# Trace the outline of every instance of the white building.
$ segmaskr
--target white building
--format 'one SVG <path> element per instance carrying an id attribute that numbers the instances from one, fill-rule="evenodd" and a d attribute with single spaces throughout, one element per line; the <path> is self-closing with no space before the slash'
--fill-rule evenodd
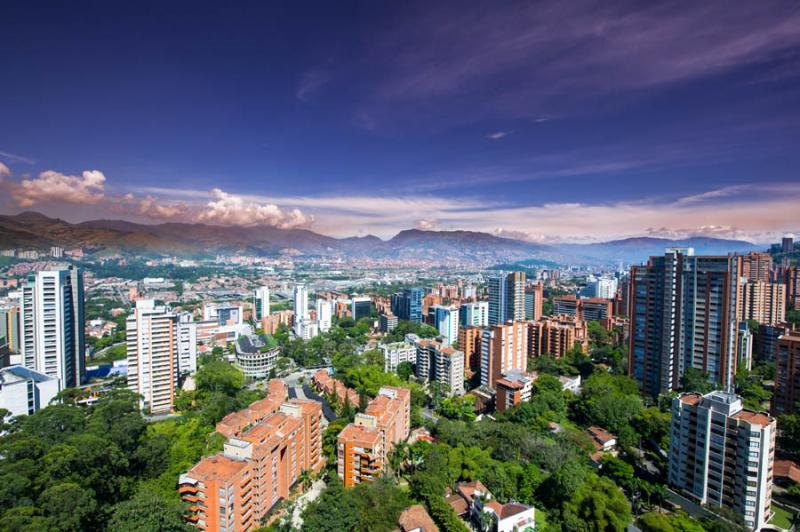
<path id="1" fill-rule="evenodd" d="M 706 394 L 685 393 L 673 399 L 669 463 L 669 483 L 702 505 L 728 507 L 743 517 L 745 525 L 752 530 L 761 529 L 772 517 L 771 502 L 776 425 L 776 420 L 765 413 L 745 410 L 740 396 L 730 393 L 717 391 Z"/>
<path id="2" fill-rule="evenodd" d="M 14 365 L 0 369 L 0 409 L 8 410 L 12 416 L 29 415 L 47 406 L 52 399 L 58 394 L 61 388 L 58 378 L 51 377 L 19 365 Z"/>
<path id="3" fill-rule="evenodd" d="M 303 338 L 309 335 L 303 329 L 307 327 L 306 322 L 311 321 L 309 320 L 308 297 L 307 287 L 302 284 L 297 284 L 294 289 L 294 331 L 297 336 Z"/>
<path id="4" fill-rule="evenodd" d="M 138 300 L 134 312 L 126 319 L 128 374 L 127 379 L 129 388 L 143 397 L 141 405 L 147 412 L 155 414 L 172 412 L 173 401 L 178 381 L 179 358 L 178 353 L 178 317 L 165 306 L 155 306 L 154 300 Z"/>
<path id="5" fill-rule="evenodd" d="M 42 271 L 30 276 L 22 288 L 22 295 L 20 305 L 20 343 L 21 361 L 25 367 L 59 379 L 63 388 L 80 386 L 85 372 L 85 338 L 83 280 L 82 272 L 78 268 L 70 267 L 67 269 Z"/>
<path id="6" fill-rule="evenodd" d="M 458 339 L 458 333 L 459 315 L 458 308 L 454 306 L 449 306 L 435 305 L 434 309 L 435 325 L 438 330 L 440 335 L 444 338 L 446 344 L 449 345 L 456 343 Z"/>
<path id="7" fill-rule="evenodd" d="M 274 368 L 280 349 L 273 337 L 265 335 L 261 336 L 252 335 L 250 336 L 240 336 L 235 343 L 235 365 L 243 372 L 246 377 L 256 379 L 268 378 L 272 369 Z"/>
<path id="8" fill-rule="evenodd" d="M 472 326 L 479 326 L 483 327 L 488 326 L 489 305 L 488 301 L 479 301 L 477 302 L 465 303 L 461 305 L 461 312 L 462 314 L 461 325 L 465 327 Z"/>
<path id="9" fill-rule="evenodd" d="M 415 363 L 417 350 L 415 346 L 405 342 L 396 342 L 389 344 L 382 344 L 378 347 L 382 350 L 384 357 L 384 371 L 388 373 L 396 372 L 397 368 L 401 363 L 406 362 Z"/>
<path id="10" fill-rule="evenodd" d="M 450 396 L 460 396 L 464 394 L 464 370 L 465 358 L 464 353 L 434 340 L 418 339 L 414 341 L 416 349 L 416 365 L 415 369 L 417 378 L 422 383 L 437 381 L 448 389 Z"/>
<path id="11" fill-rule="evenodd" d="M 333 302 L 321 298 L 316 300 L 316 312 L 319 331 L 323 333 L 328 332 L 330 329 L 332 324 Z"/>
<path id="12" fill-rule="evenodd" d="M 241 306 L 225 305 L 204 305 L 203 310 L 203 321 L 209 321 L 214 320 L 220 325 L 233 325 L 237 326 L 243 324 L 243 314 Z"/>
<path id="13" fill-rule="evenodd" d="M 258 321 L 265 317 L 270 315 L 270 292 L 269 287 L 265 286 L 257 288 L 254 292 L 254 319 Z"/>
<path id="14" fill-rule="evenodd" d="M 197 369 L 197 329 L 198 323 L 194 321 L 191 313 L 184 312 L 178 315 L 178 346 L 179 374 L 184 375 L 193 374 Z"/>

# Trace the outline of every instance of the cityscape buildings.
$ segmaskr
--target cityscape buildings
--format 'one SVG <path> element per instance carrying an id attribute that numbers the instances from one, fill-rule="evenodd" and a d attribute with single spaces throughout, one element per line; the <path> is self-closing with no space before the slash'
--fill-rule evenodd
<path id="1" fill-rule="evenodd" d="M 404 362 L 408 362 L 412 364 L 416 364 L 417 348 L 409 342 L 394 342 L 396 343 L 384 344 L 379 345 L 384 357 L 384 371 L 388 373 L 395 373 L 399 365 Z"/>
<path id="2" fill-rule="evenodd" d="M 488 278 L 489 304 L 488 324 L 491 326 L 515 320 L 525 320 L 525 289 L 526 277 L 524 272 L 513 272 L 506 275 L 493 276 Z"/>
<path id="3" fill-rule="evenodd" d="M 537 357 L 548 355 L 558 358 L 565 356 L 568 352 L 577 346 L 584 350 L 588 347 L 588 334 L 586 322 L 579 320 L 573 316 L 565 315 L 546 317 L 538 321 L 529 323 L 528 354 L 532 357 Z"/>
<path id="4" fill-rule="evenodd" d="M 741 290 L 739 316 L 739 320 L 754 320 L 761 324 L 775 325 L 785 321 L 786 299 L 786 286 L 782 283 L 774 283 L 762 281 L 748 281 L 741 284 Z"/>
<path id="5" fill-rule="evenodd" d="M 259 321 L 270 315 L 270 291 L 268 286 L 262 286 L 254 290 L 254 320 Z"/>
<path id="6" fill-rule="evenodd" d="M 459 312 L 457 307 L 452 306 L 434 305 L 434 323 L 439 332 L 440 336 L 444 337 L 444 342 L 449 345 L 457 342 L 459 326 Z"/>
<path id="7" fill-rule="evenodd" d="M 464 394 L 464 353 L 434 340 L 414 338 L 413 340 L 417 351 L 415 371 L 417 379 L 423 383 L 436 381 L 446 388 L 449 396 L 459 396 Z"/>
<path id="8" fill-rule="evenodd" d="M 528 284 L 525 288 L 525 319 L 536 321 L 541 319 L 543 313 L 544 291 L 544 287 L 543 282 L 539 281 L 532 284 Z"/>
<path id="9" fill-rule="evenodd" d="M 352 298 L 351 303 L 351 315 L 354 321 L 369 317 L 371 314 L 371 299 L 367 296 L 357 296 Z"/>
<path id="10" fill-rule="evenodd" d="M 778 341 L 775 359 L 776 366 L 773 398 L 772 396 L 771 410 L 773 415 L 786 414 L 791 414 L 795 412 L 796 404 L 800 399 L 800 332 L 793 331 L 780 337 Z"/>
<path id="11" fill-rule="evenodd" d="M 481 342 L 481 360 L 480 377 L 482 385 L 494 386 L 496 380 L 500 378 L 502 374 L 514 370 L 523 371 L 527 370 L 528 342 L 528 322 L 522 321 L 515 321 L 494 326 L 483 331 Z"/>
<path id="12" fill-rule="evenodd" d="M 485 301 L 477 301 L 475 302 L 463 303 L 459 309 L 460 327 L 466 327 L 475 326 L 484 327 L 488 325 L 488 314 L 489 304 Z"/>
<path id="13" fill-rule="evenodd" d="M 391 298 L 391 312 L 401 320 L 419 322 L 423 322 L 422 302 L 424 291 L 420 288 L 408 288 L 399 293 L 393 294 Z"/>

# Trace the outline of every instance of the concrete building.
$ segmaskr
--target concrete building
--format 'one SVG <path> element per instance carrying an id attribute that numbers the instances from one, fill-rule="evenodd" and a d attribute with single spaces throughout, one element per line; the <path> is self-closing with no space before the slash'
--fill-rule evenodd
<path id="1" fill-rule="evenodd" d="M 525 319 L 536 321 L 542 318 L 543 313 L 544 291 L 544 284 L 540 281 L 536 283 L 527 285 L 525 288 Z"/>
<path id="2" fill-rule="evenodd" d="M 481 342 L 481 368 L 480 372 L 481 384 L 494 387 L 496 380 L 500 378 L 502 374 L 514 370 L 523 371 L 527 370 L 528 340 L 528 322 L 522 321 L 514 321 L 507 323 L 493 326 L 483 332 Z"/>
<path id="3" fill-rule="evenodd" d="M 322 298 L 318 298 L 316 302 L 316 315 L 318 324 L 319 332 L 326 333 L 330 330 L 332 323 L 333 306 L 332 302 Z"/>
<path id="4" fill-rule="evenodd" d="M 529 357 L 536 357 L 547 355 L 559 358 L 577 346 L 585 351 L 588 347 L 588 334 L 586 322 L 577 319 L 573 316 L 562 315 L 560 316 L 546 317 L 529 325 L 528 353 Z"/>
<path id="5" fill-rule="evenodd" d="M 739 300 L 739 320 L 754 320 L 762 324 L 775 325 L 785 321 L 786 299 L 786 286 L 782 283 L 773 283 L 761 281 L 749 281 L 741 284 L 741 292 Z"/>
<path id="6" fill-rule="evenodd" d="M 796 404 L 800 397 L 800 332 L 793 332 L 780 337 L 775 358 L 776 370 L 771 408 L 773 415 L 794 413 Z"/>
<path id="7" fill-rule="evenodd" d="M 767 361 L 776 361 L 778 345 L 780 338 L 785 335 L 797 335 L 797 328 L 793 323 L 785 322 L 777 325 L 760 325 L 758 333 L 755 338 L 754 351 L 756 358 Z"/>
<path id="8" fill-rule="evenodd" d="M 793 252 L 794 247 L 794 243 L 793 236 L 783 236 L 781 246 L 781 251 L 784 253 L 789 253 Z"/>
<path id="9" fill-rule="evenodd" d="M 465 354 L 465 369 L 470 375 L 480 371 L 481 361 L 481 339 L 483 331 L 483 327 L 473 326 L 468 327 L 460 327 L 459 332 L 458 345 L 460 350 Z"/>
<path id="10" fill-rule="evenodd" d="M 461 327 L 468 327 L 475 326 L 482 327 L 488 325 L 488 315 L 489 303 L 486 301 L 479 301 L 475 302 L 463 303 L 460 308 L 459 313 Z"/>
<path id="11" fill-rule="evenodd" d="M 85 373 L 85 336 L 83 278 L 81 270 L 70 266 L 66 269 L 42 271 L 30 276 L 23 285 L 20 306 L 20 352 L 22 365 L 46 375 L 60 379 L 62 388 L 81 386 Z"/>
<path id="12" fill-rule="evenodd" d="M 744 279 L 751 283 L 758 282 L 769 283 L 772 279 L 772 271 L 773 261 L 770 253 L 764 252 L 750 252 L 742 256 L 742 267 L 741 274 Z"/>
<path id="13" fill-rule="evenodd" d="M 663 256 L 651 257 L 646 265 L 631 267 L 631 288 L 629 358 L 629 374 L 638 381 L 643 391 L 653 396 L 677 389 L 686 368 L 695 368 L 708 373 L 711 380 L 724 389 L 733 382 L 737 363 L 737 337 L 741 271 L 741 257 L 694 256 L 692 249 L 671 248 Z"/>
<path id="14" fill-rule="evenodd" d="M 8 410 L 11 416 L 31 415 L 42 408 L 46 407 L 50 402 L 61 390 L 59 379 L 38 372 L 19 365 L 0 368 L 0 409 Z"/>
<path id="15" fill-rule="evenodd" d="M 253 316 L 255 321 L 259 321 L 270 315 L 271 308 L 270 307 L 270 291 L 268 286 L 263 286 L 254 290 L 254 312 Z"/>
<path id="16" fill-rule="evenodd" d="M 172 412 L 174 397 L 178 383 L 179 357 L 178 317 L 165 306 L 156 306 L 154 300 L 141 299 L 136 302 L 136 306 L 132 314 L 127 317 L 126 324 L 128 371 L 127 380 L 128 388 L 143 397 L 139 406 L 153 415 Z"/>
<path id="17" fill-rule="evenodd" d="M 178 368 L 179 374 L 183 376 L 195 373 L 197 369 L 197 322 L 195 322 L 191 313 L 187 312 L 183 312 L 178 315 Z"/>
<path id="18" fill-rule="evenodd" d="M 271 336 L 265 335 L 245 335 L 238 337 L 235 343 L 235 366 L 242 371 L 246 378 L 251 379 L 261 379 L 268 378 L 274 367 L 280 351 L 277 341 Z"/>
<path id="19" fill-rule="evenodd" d="M 743 321 L 739 323 L 737 342 L 738 363 L 736 367 L 743 367 L 748 370 L 752 370 L 754 337 L 749 328 L 749 324 Z"/>
<path id="20" fill-rule="evenodd" d="M 397 444 L 407 440 L 410 432 L 410 389 L 384 386 L 380 389 L 377 396 L 368 405 L 363 413 L 357 413 L 354 422 L 346 426 L 339 435 L 337 441 L 337 474 L 347 488 L 362 482 L 373 480 L 382 474 L 387 463 L 387 458 Z"/>
<path id="21" fill-rule="evenodd" d="M 387 333 L 392 331 L 398 326 L 399 322 L 398 317 L 393 314 L 381 314 L 379 318 L 379 325 L 381 332 Z"/>
<path id="22" fill-rule="evenodd" d="M 575 296 L 560 296 L 553 299 L 553 314 L 558 316 L 563 315 L 572 316 L 581 321 L 600 321 L 610 319 L 613 315 L 613 300 L 604 298 L 595 297 L 580 299 Z"/>
<path id="23" fill-rule="evenodd" d="M 488 324 L 491 326 L 504 323 L 508 321 L 525 319 L 525 292 L 526 276 L 524 272 L 513 272 L 506 275 L 493 276 L 488 279 L 489 302 L 489 309 Z"/>
<path id="24" fill-rule="evenodd" d="M 0 337 L 5 337 L 9 351 L 14 355 L 18 355 L 20 348 L 20 330 L 19 309 L 15 306 L 9 306 L 5 307 L 0 307 Z M 15 360 L 15 363 L 21 363 L 21 360 Z"/>
<path id="25" fill-rule="evenodd" d="M 781 276 L 786 287 L 786 296 L 788 307 L 794 310 L 800 310 L 800 267 L 796 266 L 788 266 L 783 269 Z"/>
<path id="26" fill-rule="evenodd" d="M 534 383 L 538 375 L 518 370 L 513 370 L 504 373 L 495 383 L 496 397 L 496 410 L 500 412 L 504 411 L 522 403 L 530 401 Z"/>
<path id="27" fill-rule="evenodd" d="M 412 364 L 416 363 L 417 350 L 415 346 L 406 342 L 394 342 L 396 343 L 384 344 L 379 345 L 379 349 L 383 352 L 384 360 L 384 371 L 388 373 L 394 373 L 399 365 L 404 362 L 408 362 Z"/>
<path id="28" fill-rule="evenodd" d="M 294 329 L 295 335 L 301 338 L 305 336 L 303 329 L 310 320 L 309 316 L 308 301 L 308 291 L 305 285 L 299 284 L 294 287 Z"/>
<path id="29" fill-rule="evenodd" d="M 440 335 L 444 338 L 444 342 L 448 345 L 454 344 L 458 340 L 459 320 L 459 312 L 457 307 L 453 306 L 448 306 L 436 305 L 433 307 L 434 313 L 434 323 Z"/>
<path id="30" fill-rule="evenodd" d="M 731 393 L 716 391 L 705 395 L 686 393 L 673 399 L 669 459 L 669 483 L 700 504 L 728 508 L 740 515 L 749 529 L 758 531 L 772 518 L 771 510 L 776 421 L 767 414 L 744 409 L 741 398 Z"/>
<path id="31" fill-rule="evenodd" d="M 221 304 L 205 304 L 203 307 L 203 321 L 216 321 L 219 326 L 239 326 L 244 323 L 242 310 L 241 306 Z"/>
<path id="32" fill-rule="evenodd" d="M 437 381 L 448 389 L 450 396 L 460 396 L 464 394 L 464 353 L 434 340 L 422 339 L 416 339 L 415 344 L 417 354 L 415 371 L 417 379 L 423 383 Z"/>
<path id="33" fill-rule="evenodd" d="M 286 498 L 304 471 L 318 472 L 325 465 L 322 450 L 322 415 L 321 402 L 293 399 L 281 405 L 280 410 L 270 415 L 238 437 L 229 439 L 224 445 L 223 452 L 203 459 L 179 479 L 179 492 L 183 501 L 189 504 L 189 523 L 202 530 L 213 532 L 227 532 L 233 530 L 246 532 L 259 528 L 262 520 L 282 499 Z"/>

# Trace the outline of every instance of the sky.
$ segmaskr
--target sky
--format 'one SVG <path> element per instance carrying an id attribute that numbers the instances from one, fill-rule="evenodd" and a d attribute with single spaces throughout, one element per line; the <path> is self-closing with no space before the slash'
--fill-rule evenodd
<path id="1" fill-rule="evenodd" d="M 331 236 L 376 235 L 387 239 L 403 229 L 474 230 L 540 242 L 585 242 L 643 235 L 677 237 L 701 235 L 769 242 L 800 228 L 800 3 L 791 0 L 759 2 L 574 0 L 534 2 L 239 2 L 231 3 L 177 2 L 3 2 L 0 43 L 0 214 L 34 210 L 75 222 L 106 217 L 148 223 L 172 221 L 307 228 Z"/>

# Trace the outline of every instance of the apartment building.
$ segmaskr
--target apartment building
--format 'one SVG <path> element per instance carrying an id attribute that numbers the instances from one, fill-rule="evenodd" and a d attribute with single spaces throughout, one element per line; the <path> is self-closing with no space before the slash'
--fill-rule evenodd
<path id="1" fill-rule="evenodd" d="M 782 272 L 782 279 L 786 287 L 786 296 L 789 309 L 800 310 L 800 267 L 796 266 L 786 266 Z"/>
<path id="2" fill-rule="evenodd" d="M 418 339 L 414 341 L 417 351 L 416 366 L 415 370 L 417 379 L 423 383 L 437 381 L 447 388 L 450 396 L 464 395 L 464 367 L 465 361 L 463 352 L 442 344 L 438 341 L 426 339 Z"/>
<path id="3" fill-rule="evenodd" d="M 771 411 L 773 415 L 794 413 L 796 403 L 800 398 L 800 332 L 794 331 L 786 335 L 781 336 L 778 341 L 775 359 L 776 365 L 776 371 L 774 389 L 771 406 Z"/>
<path id="4" fill-rule="evenodd" d="M 742 263 L 741 276 L 749 282 L 758 282 L 769 283 L 772 279 L 772 273 L 773 261 L 770 253 L 766 252 L 751 252 L 746 254 L 742 255 L 741 259 Z"/>
<path id="5" fill-rule="evenodd" d="M 761 281 L 749 281 L 741 284 L 741 294 L 739 300 L 739 320 L 754 320 L 761 324 L 775 325 L 785 321 L 786 299 L 786 286 L 782 283 L 773 283 Z"/>
<path id="6" fill-rule="evenodd" d="M 65 269 L 42 271 L 30 276 L 22 286 L 19 313 L 20 362 L 29 369 L 60 379 L 62 388 L 81 386 L 85 374 L 85 335 L 83 275 L 81 270 L 71 266 Z"/>
<path id="7" fill-rule="evenodd" d="M 448 345 L 454 344 L 458 338 L 459 324 L 459 311 L 458 307 L 452 306 L 436 305 L 432 307 L 434 315 L 434 326 L 439 331 L 439 335 L 443 338 L 445 343 Z"/>
<path id="8" fill-rule="evenodd" d="M 525 320 L 540 320 L 543 314 L 544 290 L 544 284 L 539 280 L 538 282 L 525 286 Z"/>
<path id="9" fill-rule="evenodd" d="M 416 363 L 416 347 L 410 343 L 404 342 L 397 342 L 388 344 L 380 344 L 379 347 L 383 353 L 384 359 L 384 371 L 388 373 L 394 373 L 399 365 L 404 362 Z"/>
<path id="10" fill-rule="evenodd" d="M 345 486 L 349 487 L 364 481 L 369 481 L 381 475 L 387 463 L 387 457 L 398 443 L 407 439 L 410 433 L 410 390 L 396 387 L 382 387 L 375 398 L 369 403 L 364 412 L 357 414 L 353 423 L 346 426 L 338 436 L 337 445 L 337 471 Z"/>
<path id="11" fill-rule="evenodd" d="M 532 357 L 537 357 L 545 355 L 549 355 L 560 358 L 576 346 L 580 346 L 585 352 L 588 347 L 588 332 L 586 322 L 569 315 L 561 315 L 552 317 L 546 317 L 529 325 L 528 355 Z"/>
<path id="12" fill-rule="evenodd" d="M 496 380 L 500 378 L 503 373 L 515 370 L 525 371 L 527 367 L 528 343 L 528 322 L 522 321 L 514 321 L 504 324 L 496 325 L 483 332 L 481 342 L 481 384 L 494 387 Z"/>
<path id="13" fill-rule="evenodd" d="M 168 413 L 172 411 L 174 397 L 178 383 L 179 353 L 178 317 L 165 306 L 156 306 L 154 300 L 139 299 L 136 303 L 135 311 L 126 319 L 126 332 L 128 371 L 127 380 L 128 388 L 142 396 L 141 407 L 151 414 Z"/>
<path id="14" fill-rule="evenodd" d="M 481 339 L 483 328 L 476 326 L 464 327 L 459 329 L 458 345 L 460 350 L 465 354 L 465 371 L 470 375 L 480 371 L 481 359 Z"/>
<path id="15" fill-rule="evenodd" d="M 565 315 L 572 316 L 581 321 L 600 321 L 610 319 L 613 315 L 613 300 L 609 298 L 592 297 L 580 299 L 575 296 L 561 296 L 553 298 L 553 315 Z"/>
<path id="16" fill-rule="evenodd" d="M 322 450 L 322 415 L 321 402 L 294 399 L 283 403 L 278 411 L 270 415 L 236 438 L 227 439 L 222 453 L 203 459 L 179 479 L 179 492 L 183 501 L 189 504 L 189 522 L 199 529 L 213 532 L 248 531 L 259 528 L 260 522 L 280 500 L 288 496 L 292 487 L 306 469 L 316 473 L 325 465 Z"/>
<path id="17" fill-rule="evenodd" d="M 488 280 L 489 303 L 488 308 L 488 324 L 491 326 L 504 323 L 510 320 L 525 320 L 525 294 L 526 274 L 522 272 L 513 272 L 509 274 L 491 277 Z"/>
<path id="18" fill-rule="evenodd" d="M 486 301 L 478 301 L 474 302 L 463 303 L 460 307 L 459 316 L 461 328 L 476 326 L 480 327 L 488 325 L 489 303 Z"/>
<path id="19" fill-rule="evenodd" d="M 498 412 L 504 411 L 524 402 L 530 401 L 534 383 L 537 377 L 536 373 L 528 373 L 524 371 L 513 370 L 505 373 L 495 382 L 496 398 L 495 406 Z"/>
<path id="20" fill-rule="evenodd" d="M 217 423 L 215 431 L 221 434 L 227 438 L 239 437 L 247 428 L 256 424 L 279 410 L 285 399 L 287 394 L 287 388 L 284 382 L 278 379 L 273 379 L 268 382 L 268 388 L 266 397 L 251 404 L 247 408 L 230 413 Z"/>
<path id="21" fill-rule="evenodd" d="M 339 405 L 344 404 L 346 397 L 352 407 L 358 407 L 360 400 L 360 396 L 355 390 L 348 388 L 340 381 L 332 377 L 326 370 L 322 369 L 317 371 L 312 377 L 312 381 L 320 392 L 327 395 L 334 396 Z"/>
<path id="22" fill-rule="evenodd" d="M 707 394 L 685 393 L 673 399 L 669 460 L 669 483 L 700 504 L 728 508 L 742 516 L 748 529 L 758 530 L 771 519 L 771 509 L 776 420 L 765 413 L 744 409 L 741 397 L 731 393 L 716 391 Z"/>

